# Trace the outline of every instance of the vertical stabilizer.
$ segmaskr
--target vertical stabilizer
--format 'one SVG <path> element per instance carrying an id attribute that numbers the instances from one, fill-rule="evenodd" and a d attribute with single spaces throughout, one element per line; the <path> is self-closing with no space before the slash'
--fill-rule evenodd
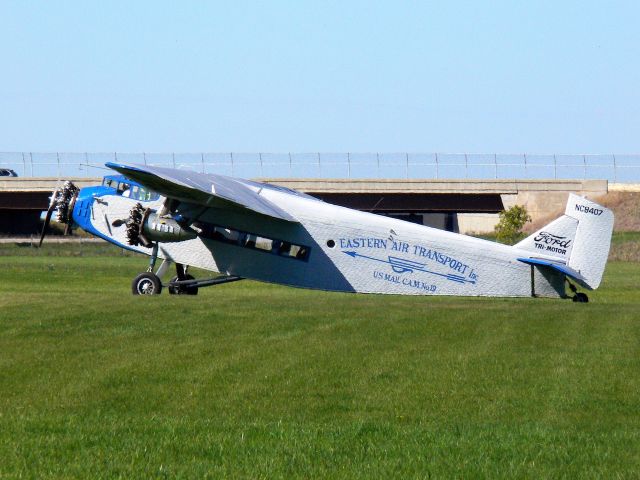
<path id="1" fill-rule="evenodd" d="M 569 266 L 578 271 L 584 276 L 589 287 L 593 289 L 597 288 L 600 284 L 609 253 L 614 221 L 614 216 L 612 211 L 602 206 L 577 195 L 571 194 L 564 214 L 578 219 L 578 226 L 576 234 L 576 240 L 569 261 Z"/>
<path id="2" fill-rule="evenodd" d="M 609 252 L 614 218 L 612 211 L 596 203 L 574 194 L 570 193 L 564 215 L 515 245 L 515 247 L 549 257 L 553 257 L 580 274 L 580 283 L 589 288 L 594 289 L 598 287 L 601 281 Z"/>

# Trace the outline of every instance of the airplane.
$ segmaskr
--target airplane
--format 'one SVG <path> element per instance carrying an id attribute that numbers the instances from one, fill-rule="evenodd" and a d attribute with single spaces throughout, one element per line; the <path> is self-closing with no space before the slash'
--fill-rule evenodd
<path id="1" fill-rule="evenodd" d="M 298 191 L 270 184 L 220 175 L 154 166 L 109 162 L 105 165 L 119 173 L 104 177 L 101 185 L 79 189 L 70 182 L 53 192 L 40 239 L 41 245 L 54 211 L 67 232 L 76 226 L 119 247 L 149 255 L 149 267 L 132 280 L 132 294 L 159 295 L 165 286 L 171 294 L 196 295 L 199 288 L 246 279 L 328 291 L 380 294 L 571 298 L 576 302 L 588 302 L 587 294 L 577 291 L 577 285 L 591 291 L 600 285 L 609 251 L 614 219 L 611 210 L 578 195 L 569 194 L 564 214 L 515 245 L 511 246 L 330 204 Z M 219 274 L 209 279 L 196 279 L 188 273 L 190 266 Z M 168 282 L 162 280 L 173 263 L 176 273 Z M 157 259 L 163 261 L 156 270 Z"/>

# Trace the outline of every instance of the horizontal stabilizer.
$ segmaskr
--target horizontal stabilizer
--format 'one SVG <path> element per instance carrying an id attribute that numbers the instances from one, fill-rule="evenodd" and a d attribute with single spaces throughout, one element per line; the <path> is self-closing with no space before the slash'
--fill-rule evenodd
<path id="1" fill-rule="evenodd" d="M 547 260 L 535 258 L 518 258 L 517 260 L 524 263 L 536 266 L 541 266 L 548 267 L 569 277 L 573 279 L 577 282 L 583 287 L 591 289 L 587 283 L 587 281 L 581 274 L 581 273 L 570 267 L 566 265 Z"/>
<path id="2" fill-rule="evenodd" d="M 256 182 L 246 182 L 242 180 L 215 174 L 202 174 L 192 171 L 134 164 L 127 164 L 108 162 L 106 166 L 119 172 L 129 178 L 166 197 L 214 208 L 231 209 L 244 209 L 284 221 L 297 223 L 297 220 L 281 208 L 263 196 L 252 187 L 260 185 Z"/>

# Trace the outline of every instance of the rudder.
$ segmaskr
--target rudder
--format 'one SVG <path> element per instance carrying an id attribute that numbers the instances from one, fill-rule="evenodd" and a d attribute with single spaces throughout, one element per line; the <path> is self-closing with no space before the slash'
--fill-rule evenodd
<path id="1" fill-rule="evenodd" d="M 582 279 L 581 283 L 591 289 L 597 288 L 601 282 L 609 252 L 614 218 L 612 211 L 583 197 L 574 194 L 570 194 L 566 205 L 565 214 L 515 245 L 516 248 L 525 250 L 554 258 L 580 273 Z"/>

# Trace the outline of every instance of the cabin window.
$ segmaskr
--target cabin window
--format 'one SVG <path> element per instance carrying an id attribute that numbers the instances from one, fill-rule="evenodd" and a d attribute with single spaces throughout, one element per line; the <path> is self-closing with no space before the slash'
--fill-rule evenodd
<path id="1" fill-rule="evenodd" d="M 277 250 L 277 254 L 281 256 L 300 259 L 306 259 L 308 252 L 308 248 L 301 246 L 292 244 L 288 242 L 281 242 Z"/>
<path id="2" fill-rule="evenodd" d="M 200 237 L 259 251 L 283 257 L 306 261 L 309 257 L 310 249 L 309 247 L 294 244 L 287 242 L 233 229 L 201 222 L 196 222 L 193 225 L 199 233 Z"/>
<path id="3" fill-rule="evenodd" d="M 286 256 L 290 256 L 290 252 L 292 247 L 292 244 L 288 242 L 280 242 L 280 244 L 278 247 L 277 252 L 279 255 Z"/>
<path id="4" fill-rule="evenodd" d="M 212 234 L 210 238 L 217 240 L 224 241 L 230 243 L 237 243 L 239 239 L 240 235 L 238 231 L 216 226 L 213 230 Z"/>
<path id="5" fill-rule="evenodd" d="M 247 248 L 255 248 L 256 244 L 256 236 L 251 234 L 245 234 L 243 242 L 243 246 Z"/>
<path id="6" fill-rule="evenodd" d="M 295 258 L 298 259 L 306 259 L 308 256 L 309 251 L 308 247 L 293 245 L 290 254 L 290 256 Z"/>
<path id="7" fill-rule="evenodd" d="M 256 239 L 255 248 L 262 250 L 268 251 L 270 252 L 273 248 L 273 240 L 266 238 L 257 236 Z"/>

